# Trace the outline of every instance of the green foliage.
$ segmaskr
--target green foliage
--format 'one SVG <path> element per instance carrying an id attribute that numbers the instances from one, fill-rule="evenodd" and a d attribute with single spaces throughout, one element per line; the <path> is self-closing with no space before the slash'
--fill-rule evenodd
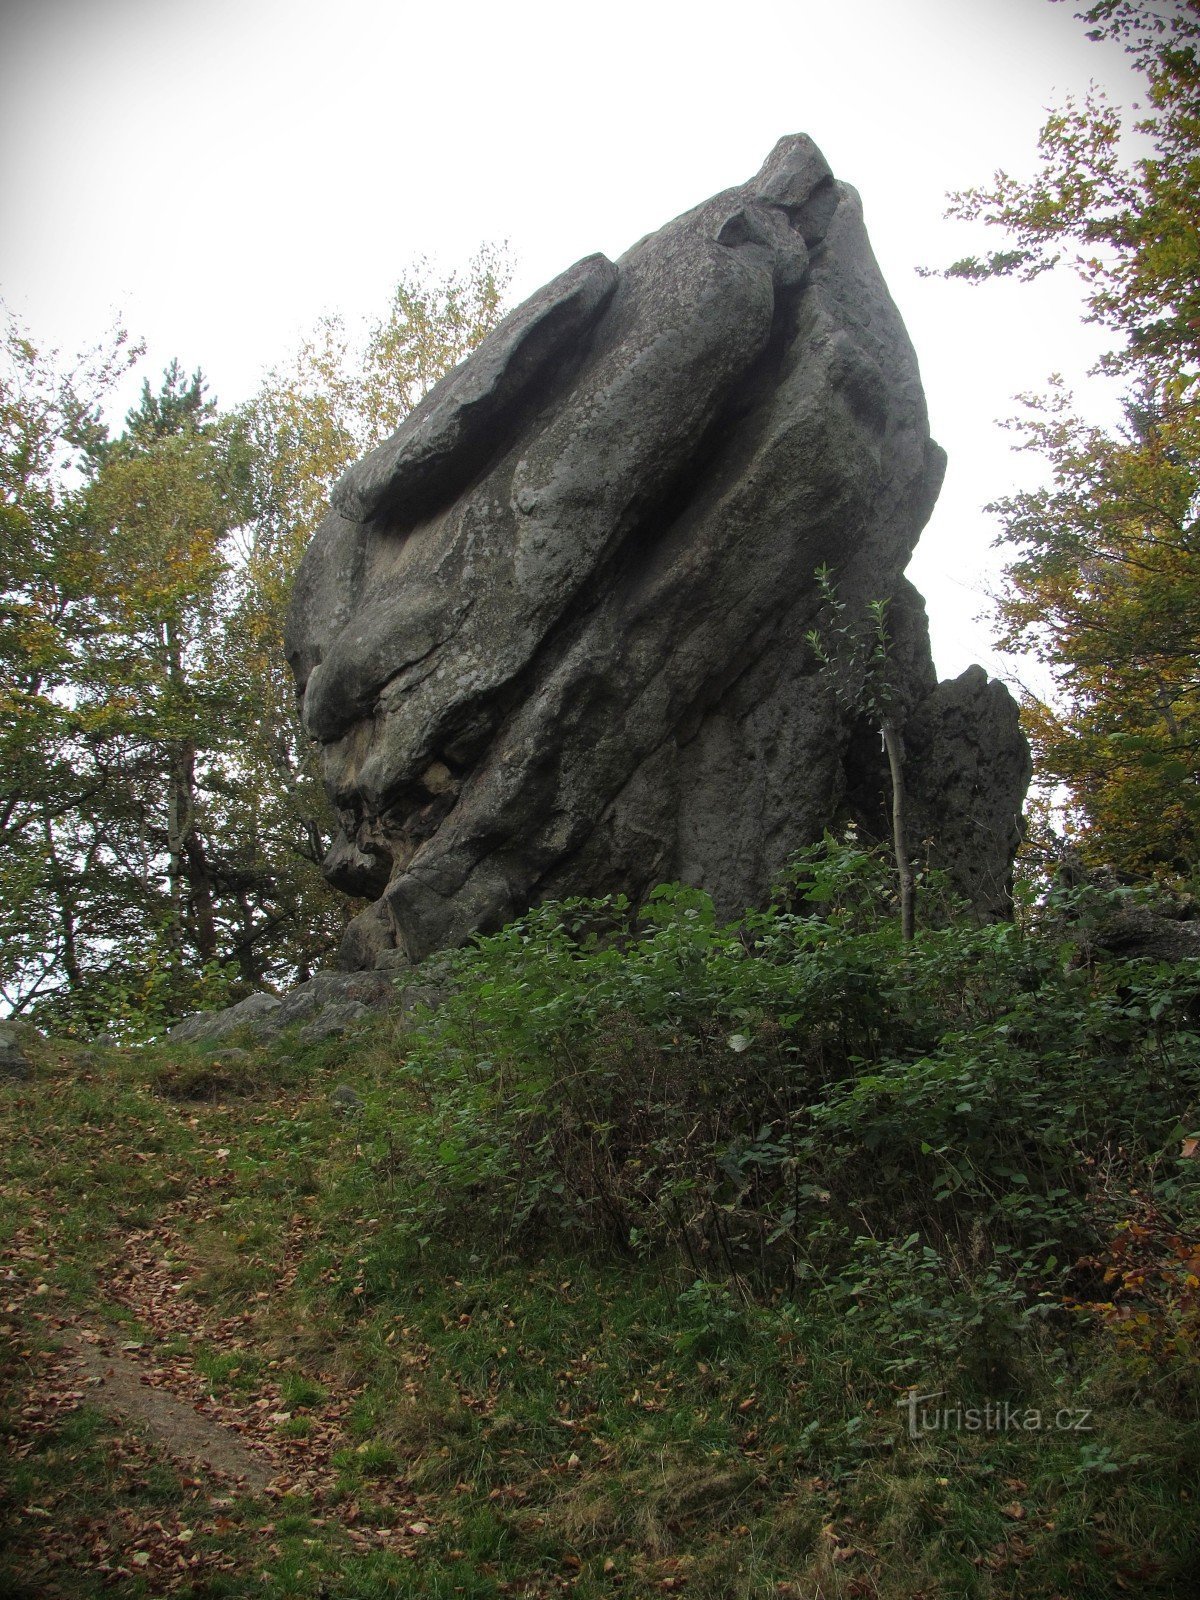
<path id="1" fill-rule="evenodd" d="M 1078 14 L 1093 42 L 1120 41 L 1146 85 L 1145 114 L 1131 124 L 1146 154 L 1126 160 L 1127 118 L 1094 86 L 1082 104 L 1071 99 L 1048 115 L 1039 139 L 1040 171 L 1027 183 L 997 171 L 991 186 L 952 194 L 949 216 L 1002 229 L 1012 241 L 1011 247 L 954 263 L 946 275 L 971 280 L 1014 275 L 1026 281 L 1062 264 L 1072 268 L 1084 286 L 1089 320 L 1118 335 L 1122 344 L 1106 358 L 1105 369 L 1140 377 L 1145 361 L 1172 369 L 1200 358 L 1200 113 L 1198 109 L 1200 18 L 1188 0 L 1105 0 Z"/>
<path id="2" fill-rule="evenodd" d="M 102 400 L 136 355 L 120 330 L 102 348 L 67 369 L 36 345 L 6 312 L 0 378 L 0 1000 L 16 1011 L 82 968 L 78 936 L 80 917 L 91 919 L 101 939 L 112 938 L 123 910 L 110 873 L 85 843 L 76 854 L 67 844 L 71 818 L 90 819 L 100 805 L 89 718 L 72 691 L 79 664 L 104 633 L 104 617 L 96 592 L 103 587 L 103 562 L 91 536 L 82 489 L 83 474 L 96 460 L 106 437 L 98 416 Z"/>
<path id="3" fill-rule="evenodd" d="M 1200 633 L 1200 567 L 1196 539 L 1196 509 L 1200 501 L 1200 414 L 1194 388 L 1145 388 L 1126 404 L 1126 425 L 1114 434 L 1086 424 L 1074 413 L 1070 397 L 1056 384 L 1042 400 L 1030 400 L 1021 428 L 1025 448 L 1038 451 L 1051 464 L 1051 483 L 989 506 L 1005 523 L 1004 541 L 1016 547 L 999 599 L 1002 647 L 1029 650 L 1049 668 L 1061 694 L 1051 705 L 1026 697 L 1025 719 L 1041 778 L 1067 785 L 1080 844 L 1087 858 L 1138 875 L 1190 876 L 1198 869 L 1200 830 Z"/>
<path id="4" fill-rule="evenodd" d="M 838 668 L 835 689 L 847 709 L 864 712 L 878 726 L 903 713 L 894 674 L 887 623 L 887 599 L 869 602 L 865 618 L 850 618 L 846 603 L 839 597 L 831 570 L 824 564 L 815 573 L 826 625 L 809 631 L 805 640 L 822 666 Z"/>
<path id="5" fill-rule="evenodd" d="M 335 825 L 299 715 L 282 644 L 283 617 L 295 568 L 324 510 L 332 484 L 353 458 L 395 428 L 412 405 L 496 323 L 509 270 L 502 251 L 484 248 L 464 272 L 440 278 L 420 263 L 401 280 L 385 313 L 357 345 L 335 320 L 321 324 L 288 371 L 275 371 L 249 406 L 224 413 L 207 394 L 204 376 L 171 361 L 156 389 L 148 382 L 115 438 L 101 420 L 113 384 L 129 363 L 124 338 L 70 372 L 8 320 L 0 376 L 0 938 L 0 1004 L 61 1028 L 144 1037 L 183 1013 L 308 975 L 339 938 L 354 908 L 325 884 L 319 868 Z"/>
<path id="6" fill-rule="evenodd" d="M 896 865 L 903 937 L 911 940 L 915 929 L 915 890 L 907 836 L 903 727 L 908 709 L 897 680 L 887 622 L 887 598 L 869 602 L 865 619 L 848 618 L 846 604 L 838 597 L 829 567 L 822 565 L 815 574 L 827 619 L 825 632 L 815 628 L 807 634 L 807 644 L 824 668 L 834 668 L 834 692 L 849 711 L 865 715 L 880 732 L 888 759 L 891 788 L 892 839 Z"/>
<path id="7" fill-rule="evenodd" d="M 493 1236 L 501 1249 L 554 1236 L 644 1254 L 670 1248 L 699 1279 L 724 1278 L 740 1291 L 823 1294 L 876 1340 L 900 1318 L 891 1370 L 902 1376 L 936 1365 L 993 1372 L 1042 1307 L 1059 1299 L 1075 1263 L 1118 1225 L 1133 1172 L 1155 1163 L 1169 1204 L 1194 1204 L 1194 1185 L 1169 1156 L 1200 1106 L 1200 965 L 1087 965 L 1062 930 L 1111 915 L 1129 892 L 1059 898 L 1036 927 L 947 925 L 904 945 L 890 920 L 886 866 L 878 853 L 829 839 L 801 856 L 775 906 L 722 927 L 699 890 L 663 887 L 636 919 L 620 898 L 545 906 L 456 958 L 456 993 L 412 1040 L 378 1134 L 397 1118 L 404 1135 L 389 1144 L 389 1171 L 407 1174 L 405 1214 L 421 1239 Z"/>
<path id="8" fill-rule="evenodd" d="M 183 1542 L 192 1585 L 234 1595 L 571 1593 L 599 1598 L 682 1591 L 719 1600 L 816 1593 L 912 1598 L 1188 1596 L 1194 1587 L 1200 1420 L 1195 1348 L 1196 1160 L 1166 1121 L 1195 1091 L 1196 976 L 1127 962 L 1089 968 L 1069 930 L 1111 917 L 1105 896 L 1086 893 L 1028 933 L 943 929 L 900 947 L 883 860 L 851 843 L 828 843 L 799 863 L 773 911 L 725 930 L 695 892 L 665 891 L 640 920 L 619 904 L 575 905 L 481 969 L 483 941 L 440 1046 L 430 1018 L 416 1038 L 406 1017 L 378 1018 L 345 1039 L 239 1053 L 173 1046 L 81 1052 L 43 1041 L 34 1077 L 0 1093 L 0 1229 L 11 1259 L 0 1360 L 0 1588 L 83 1596 L 110 1592 L 121 1553 L 145 1543 L 169 1587 Z M 827 1077 L 837 1104 L 797 1175 L 808 1232 L 758 1251 L 746 1217 L 778 1212 L 779 1167 L 767 1159 L 725 1226 L 732 1251 L 692 1264 L 671 1217 L 640 1198 L 645 1231 L 632 1250 L 552 1191 L 520 1226 L 492 1210 L 497 1191 L 478 1150 L 448 1175 L 428 1135 L 468 1091 L 480 1116 L 479 1146 L 509 1136 L 485 1060 L 544 1103 L 577 1104 L 558 1081 L 594 1075 L 633 1019 L 605 1031 L 591 978 L 640 1012 L 643 1077 L 611 1093 L 667 1129 L 703 1184 L 744 1131 L 725 1183 L 732 1204 L 759 1131 L 748 1097 L 797 1074 Z M 291 1491 L 237 1495 L 197 1463 L 168 1474 L 154 1442 L 82 1410 L 42 1348 L 62 1324 L 118 1327 L 156 1383 L 207 1396 L 291 1469 Z M 1069 1157 L 1022 1117 L 1047 1120 L 1059 1065 L 1038 1099 L 1039 1049 L 1073 1029 L 1099 1060 L 1100 1100 L 1065 1115 L 1065 1135 L 1080 1155 L 1083 1231 L 1104 1243 L 1062 1267 L 973 1225 L 994 1198 L 970 1173 L 972 1154 L 1007 1138 L 1029 1173 Z M 1041 1028 L 1022 1057 L 1030 1101 L 984 1122 L 927 1070 L 912 1089 L 867 1082 L 891 1061 L 931 1058 L 938 1040 L 991 1013 L 1000 1027 L 1019 993 L 1022 1026 Z M 910 1437 L 909 1393 L 931 1409 L 1008 1404 L 1086 1422 L 1087 1431 L 953 1428 Z M 894 1174 L 880 1164 L 925 1121 L 953 1130 L 970 1181 L 945 1203 L 932 1194 L 949 1169 L 911 1146 Z M 672 1120 L 676 1095 L 693 1121 L 703 1104 L 716 1145 Z M 468 1010 L 483 999 L 489 1037 L 470 1040 Z M 363 1103 L 349 1120 L 330 1092 L 345 1082 Z M 563 1153 L 586 1156 L 592 1136 L 573 1127 Z M 1129 1094 L 1105 1060 L 1129 1056 Z M 1047 1226 L 1080 1231 L 1071 1206 Z"/>
<path id="9" fill-rule="evenodd" d="M 214 402 L 205 399 L 207 383 L 199 368 L 188 378 L 177 359 L 173 358 L 165 370 L 158 394 L 153 393 L 148 379 L 144 380 L 140 404 L 126 413 L 124 439 L 134 448 L 147 445 L 157 439 L 184 434 L 214 417 L 216 410 Z"/>
<path id="10" fill-rule="evenodd" d="M 1044 457 L 1050 473 L 1047 487 L 999 500 L 987 508 L 1002 519 L 1001 543 L 1014 551 L 999 600 L 1002 648 L 1033 651 L 1051 670 L 1058 694 L 1050 705 L 1027 696 L 1026 720 L 1042 782 L 1066 786 L 1084 855 L 1128 873 L 1189 878 L 1200 864 L 1200 633 L 1200 546 L 1197 542 L 1200 460 L 1200 15 L 1181 0 L 1105 0 L 1080 14 L 1094 42 L 1121 41 L 1145 82 L 1144 114 L 1132 124 L 1139 156 L 1127 159 L 1128 121 L 1098 90 L 1051 113 L 1040 135 L 1040 171 L 1027 183 L 998 171 L 991 186 L 954 195 L 949 215 L 1003 229 L 1015 247 L 955 262 L 946 275 L 976 281 L 1013 274 L 1026 280 L 1061 264 L 1074 271 L 1084 290 L 1088 319 L 1117 338 L 1098 369 L 1125 381 L 1122 426 L 1110 431 L 1087 424 L 1057 380 L 1044 398 L 1025 396 L 1025 415 L 1013 423 L 1023 447 Z"/>

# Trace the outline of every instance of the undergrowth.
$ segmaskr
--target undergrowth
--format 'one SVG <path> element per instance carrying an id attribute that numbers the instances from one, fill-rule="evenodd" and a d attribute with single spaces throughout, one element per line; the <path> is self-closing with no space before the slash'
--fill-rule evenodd
<path id="1" fill-rule="evenodd" d="M 457 956 L 451 998 L 416 1022 L 396 1016 L 313 1046 L 54 1053 L 0 1099 L 11 1356 L 0 1367 L 0 1424 L 19 1450 L 0 1515 L 17 1555 L 0 1572 L 16 1593 L 102 1594 L 108 1580 L 53 1553 L 107 1546 L 130 1567 L 185 1516 L 210 1575 L 170 1590 L 200 1596 L 650 1596 L 675 1589 L 716 1600 L 793 1596 L 929 1600 L 1190 1595 L 1199 1558 L 1200 1392 L 1197 1365 L 1200 969 L 1102 958 L 1072 931 L 1109 913 L 1094 894 L 1027 909 L 1015 926 L 976 927 L 947 908 L 904 947 L 893 924 L 885 862 L 850 841 L 828 841 L 799 860 L 772 909 L 723 926 L 697 891 L 663 888 L 639 914 L 619 899 L 548 906 Z M 155 1343 L 154 1298 L 140 1312 L 124 1262 L 169 1216 L 171 1245 L 161 1279 L 203 1315 L 204 1338 L 161 1337 L 156 1360 L 189 1362 L 226 1404 L 279 1407 L 281 1437 L 300 1442 L 342 1430 L 325 1498 L 217 1499 L 198 1477 L 153 1467 L 144 1441 L 126 1469 L 111 1426 L 85 1410 L 28 1439 L 30 1375 L 57 1327 L 89 1318 Z M 392 1523 L 409 1554 L 363 1544 L 356 1530 Z M 406 1535 L 390 1487 L 399 1482 L 424 1533 Z"/>
<path id="2" fill-rule="evenodd" d="M 1034 1320 L 1103 1286 L 1103 1251 L 1126 1226 L 1194 1230 L 1197 1192 L 1194 1138 L 1200 1128 L 1200 963 L 1083 960 L 1071 925 L 1101 912 L 1095 897 L 1062 897 L 1023 923 L 982 925 L 951 917 L 904 946 L 889 914 L 888 872 L 878 853 L 829 838 L 801 856 L 771 909 L 722 926 L 702 891 L 662 887 L 636 917 L 622 898 L 547 905 L 458 956 L 454 995 L 419 1028 L 370 1124 L 420 1237 L 489 1238 L 500 1252 L 547 1240 L 684 1260 L 698 1282 L 723 1281 L 745 1298 L 816 1296 L 891 1341 L 887 1370 L 904 1377 L 968 1366 L 986 1378 L 1003 1362 L 1006 1344 Z M 1185 1339 L 1196 1333 L 1186 1254 L 1175 1248 L 1177 1282 L 1163 1281 Z"/>

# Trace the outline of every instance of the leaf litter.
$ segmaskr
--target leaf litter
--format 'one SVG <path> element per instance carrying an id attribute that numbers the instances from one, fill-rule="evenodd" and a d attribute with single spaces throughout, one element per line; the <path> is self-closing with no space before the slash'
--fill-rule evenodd
<path id="1" fill-rule="evenodd" d="M 177 1472 L 183 1504 L 122 1504 L 118 1516 L 82 1514 L 76 1493 L 65 1485 L 18 1509 L 39 1593 L 56 1593 L 55 1572 L 91 1573 L 106 1586 L 136 1577 L 160 1595 L 190 1589 L 201 1573 L 244 1571 L 244 1555 L 231 1553 L 246 1530 L 246 1507 L 307 1506 L 315 1529 L 359 1550 L 378 1548 L 398 1557 L 417 1556 L 432 1530 L 429 1508 L 401 1475 L 373 1478 L 367 1511 L 347 1495 L 339 1457 L 356 1446 L 346 1422 L 362 1389 L 325 1370 L 313 1375 L 320 1399 L 303 1407 L 303 1431 L 286 1431 L 294 1416 L 281 1388 L 282 1363 L 270 1362 L 260 1378 L 251 1369 L 264 1348 L 255 1330 L 264 1303 L 292 1288 L 300 1257 L 303 1216 L 292 1218 L 285 1243 L 285 1259 L 271 1295 L 259 1292 L 247 1309 L 221 1316 L 190 1292 L 203 1272 L 183 1234 L 189 1226 L 214 1220 L 214 1190 L 227 1186 L 219 1178 L 189 1182 L 187 1195 L 167 1206 L 156 1226 L 123 1233 L 91 1299 L 113 1308 L 119 1323 L 85 1317 L 51 1280 L 56 1257 L 52 1225 L 38 1206 L 31 1207 L 33 1221 L 8 1238 L 8 1270 L 0 1276 L 0 1337 L 9 1347 L 0 1370 L 22 1390 L 10 1406 L 19 1432 L 11 1444 L 14 1461 L 26 1460 L 58 1438 L 69 1419 L 90 1407 L 120 1424 L 105 1445 L 108 1467 L 135 1488 L 145 1487 L 165 1458 Z M 204 1355 L 236 1359 L 226 1373 L 241 1377 L 236 1389 L 210 1380 L 197 1362 Z M 275 1528 L 269 1521 L 255 1528 L 269 1539 Z"/>

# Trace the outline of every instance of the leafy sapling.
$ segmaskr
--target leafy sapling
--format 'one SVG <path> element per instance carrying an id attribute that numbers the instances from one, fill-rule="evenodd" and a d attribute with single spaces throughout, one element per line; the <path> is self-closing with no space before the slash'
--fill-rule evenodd
<path id="1" fill-rule="evenodd" d="M 847 604 L 839 598 L 829 567 L 822 564 L 815 574 L 828 621 L 825 631 L 814 628 L 805 637 L 823 667 L 835 669 L 830 677 L 835 695 L 850 711 L 866 714 L 879 730 L 888 760 L 892 803 L 891 810 L 892 838 L 898 878 L 902 939 L 911 941 L 915 927 L 915 883 L 908 849 L 902 725 L 904 706 L 895 682 L 887 623 L 887 599 L 869 602 L 867 619 L 847 619 Z"/>

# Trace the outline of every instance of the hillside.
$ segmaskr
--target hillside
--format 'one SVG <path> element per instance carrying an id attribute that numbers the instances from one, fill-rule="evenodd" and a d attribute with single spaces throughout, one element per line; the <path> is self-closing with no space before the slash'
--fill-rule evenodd
<path id="1" fill-rule="evenodd" d="M 996 927 L 938 918 L 928 884 L 918 939 L 901 944 L 877 857 L 831 840 L 800 862 L 777 908 L 723 929 L 696 892 L 661 890 L 637 924 L 619 901 L 544 908 L 458 959 L 452 991 L 436 1015 L 384 1015 L 317 1043 L 114 1046 L 47 1040 L 30 1046 L 31 1073 L 0 1082 L 4 1210 L 2 1592 L 28 1596 L 453 1596 L 937 1597 L 1190 1596 L 1199 1559 L 1200 1382 L 1198 1376 L 1200 964 L 1109 955 L 1101 932 L 1132 896 L 1083 890 Z"/>

